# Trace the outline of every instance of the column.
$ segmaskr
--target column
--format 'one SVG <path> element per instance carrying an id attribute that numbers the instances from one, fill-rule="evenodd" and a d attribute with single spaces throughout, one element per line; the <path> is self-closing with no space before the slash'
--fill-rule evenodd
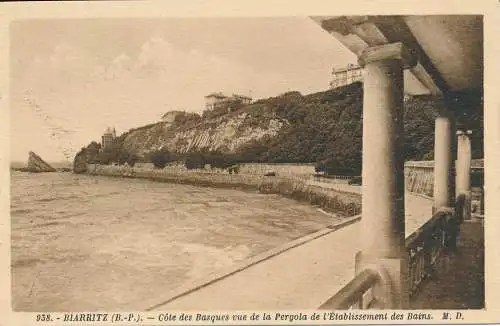
<path id="1" fill-rule="evenodd" d="M 433 213 L 439 209 L 445 207 L 455 207 L 454 184 L 454 150 L 455 128 L 455 123 L 453 114 L 448 109 L 442 109 L 435 121 L 434 169 L 434 185 L 433 196 L 434 200 L 433 207 Z"/>
<path id="2" fill-rule="evenodd" d="M 462 214 L 465 220 L 471 220 L 471 186 L 470 182 L 471 174 L 471 161 L 472 157 L 471 150 L 471 144 L 469 136 L 472 132 L 470 130 L 466 131 L 459 130 L 457 133 L 457 152 L 456 175 L 456 195 L 457 199 L 461 195 L 465 195 L 465 200 Z"/>
<path id="3" fill-rule="evenodd" d="M 364 50 L 359 59 L 360 66 L 364 67 L 363 131 L 362 196 L 362 232 L 361 236 L 363 243 L 361 257 L 356 270 L 361 271 L 363 265 L 374 263 L 382 267 L 389 274 L 391 290 L 395 297 L 402 298 L 395 303 L 396 307 L 402 307 L 407 305 L 407 300 L 404 296 L 406 283 L 400 279 L 407 269 L 407 265 L 402 260 L 406 253 L 404 241 L 405 237 L 404 191 L 404 161 L 400 141 L 403 134 L 403 91 L 404 87 L 403 70 L 416 64 L 416 60 L 410 54 L 401 42 L 373 47 Z"/>

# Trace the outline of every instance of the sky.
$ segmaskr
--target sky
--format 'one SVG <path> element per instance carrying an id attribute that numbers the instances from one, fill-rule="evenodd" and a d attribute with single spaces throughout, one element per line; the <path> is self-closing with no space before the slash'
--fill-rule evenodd
<path id="1" fill-rule="evenodd" d="M 93 140 L 100 141 L 100 137 L 108 126 L 116 128 L 118 134 L 139 126 L 159 121 L 164 113 L 171 110 L 201 112 L 204 108 L 204 96 L 213 92 L 236 93 L 251 96 L 255 99 L 270 97 L 292 90 L 307 94 L 328 89 L 332 68 L 356 62 L 356 57 L 308 17 L 280 17 L 276 18 L 161 18 L 127 19 L 121 18 L 22 20 L 13 22 L 10 29 L 11 73 L 11 161 L 26 161 L 30 149 L 48 161 L 71 161 L 78 150 Z"/>

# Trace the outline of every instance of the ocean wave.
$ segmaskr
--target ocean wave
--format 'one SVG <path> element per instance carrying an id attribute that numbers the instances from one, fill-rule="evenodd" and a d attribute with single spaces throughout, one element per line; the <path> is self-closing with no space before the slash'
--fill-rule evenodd
<path id="1" fill-rule="evenodd" d="M 64 196 L 59 196 L 40 198 L 35 200 L 35 201 L 40 202 L 49 202 L 57 200 L 61 200 L 78 199 L 82 199 L 80 195 L 72 194 L 74 195 Z"/>
<path id="2" fill-rule="evenodd" d="M 22 214 L 32 213 L 34 211 L 33 209 L 23 208 L 21 209 L 11 209 L 11 215 Z"/>
<path id="3" fill-rule="evenodd" d="M 61 224 L 61 223 L 57 221 L 52 221 L 54 222 L 48 222 L 44 223 L 36 224 L 33 225 L 33 228 L 39 228 L 48 226 L 57 225 Z"/>
<path id="4" fill-rule="evenodd" d="M 44 262 L 40 259 L 36 258 L 26 258 L 24 259 L 19 259 L 11 262 L 11 266 L 14 268 L 15 267 L 30 267 L 42 262 Z"/>

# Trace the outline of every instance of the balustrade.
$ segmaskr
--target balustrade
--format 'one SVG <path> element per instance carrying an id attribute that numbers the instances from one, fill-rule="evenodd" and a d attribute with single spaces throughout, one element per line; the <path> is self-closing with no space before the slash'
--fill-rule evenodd
<path id="1" fill-rule="evenodd" d="M 449 222 L 448 213 L 443 211 L 438 211 L 430 220 L 412 234 L 406 240 L 406 248 L 408 256 L 409 272 L 409 284 L 410 296 L 415 293 L 419 286 L 432 272 L 433 266 L 435 266 L 446 245 L 450 227 Z"/>
<path id="2" fill-rule="evenodd" d="M 367 268 L 360 273 L 331 298 L 319 307 L 319 309 L 337 310 L 344 309 L 385 308 L 380 303 L 388 301 L 384 299 L 380 300 L 372 294 L 375 287 L 383 282 L 382 272 L 371 268 Z"/>

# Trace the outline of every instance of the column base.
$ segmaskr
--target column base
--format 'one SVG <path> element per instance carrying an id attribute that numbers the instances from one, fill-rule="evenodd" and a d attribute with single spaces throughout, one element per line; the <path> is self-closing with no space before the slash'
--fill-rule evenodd
<path id="1" fill-rule="evenodd" d="M 379 271 L 381 280 L 380 282 L 364 295 L 359 309 L 407 309 L 409 306 L 409 288 L 408 265 L 408 260 L 406 257 L 402 258 L 386 258 L 374 257 L 358 252 L 355 258 L 355 271 L 356 275 L 363 271 L 364 269 L 369 268 Z"/>

